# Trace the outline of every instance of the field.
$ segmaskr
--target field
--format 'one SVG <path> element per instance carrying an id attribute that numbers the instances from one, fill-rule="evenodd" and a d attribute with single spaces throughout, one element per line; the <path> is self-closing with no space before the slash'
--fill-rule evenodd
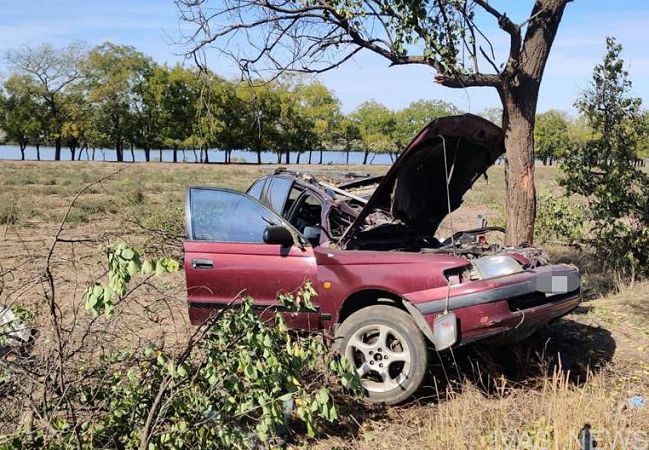
<path id="1" fill-rule="evenodd" d="M 372 407 L 342 398 L 342 422 L 325 430 L 316 440 L 296 439 L 295 447 L 383 449 L 402 448 L 576 448 L 579 430 L 589 423 L 603 448 L 649 448 L 649 282 L 621 283 L 589 250 L 555 245 L 546 248 L 554 260 L 576 263 L 584 272 L 585 300 L 577 310 L 520 346 L 494 350 L 475 346 L 440 357 L 432 369 L 431 386 L 409 404 L 390 408 Z M 148 281 L 111 323 L 92 319 L 83 309 L 83 293 L 90 281 L 102 275 L 102 249 L 107 243 L 125 240 L 153 255 L 181 256 L 183 228 L 182 217 L 184 188 L 189 185 L 215 185 L 245 189 L 255 178 L 272 170 L 275 166 L 173 164 L 47 163 L 0 162 L 0 305 L 16 305 L 35 313 L 34 324 L 39 332 L 32 352 L 45 354 L 52 343 L 42 277 L 45 260 L 51 252 L 51 268 L 61 315 L 68 329 L 85 329 L 77 324 L 84 322 L 94 331 L 83 335 L 72 332 L 69 345 L 80 350 L 74 357 L 84 363 L 109 352 L 155 341 L 171 348 L 183 343 L 193 328 L 187 323 L 183 276 L 175 273 L 161 285 Z M 487 180 L 481 179 L 466 197 L 465 203 L 440 229 L 442 236 L 454 229 L 474 227 L 476 215 L 483 214 L 492 225 L 502 223 L 504 200 L 503 167 L 492 167 Z M 538 192 L 561 193 L 554 167 L 537 167 Z M 301 170 L 353 171 L 381 174 L 387 166 L 300 166 Z M 0 399 L 0 433 L 20 417 Z M 62 220 L 67 215 L 55 249 L 50 246 Z M 630 405 L 631 397 L 642 396 L 646 405 Z M 87 186 L 72 208 L 68 207 L 79 191 Z"/>

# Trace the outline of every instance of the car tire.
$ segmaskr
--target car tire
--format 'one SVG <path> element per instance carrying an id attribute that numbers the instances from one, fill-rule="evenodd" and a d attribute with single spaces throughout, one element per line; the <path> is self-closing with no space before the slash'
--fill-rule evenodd
<path id="1" fill-rule="evenodd" d="M 428 351 L 425 338 L 409 314 L 402 310 L 392 306 L 377 305 L 364 308 L 347 317 L 336 331 L 334 349 L 350 361 L 359 374 L 364 389 L 369 401 L 389 405 L 401 403 L 415 393 L 421 385 L 426 374 L 428 362 Z"/>

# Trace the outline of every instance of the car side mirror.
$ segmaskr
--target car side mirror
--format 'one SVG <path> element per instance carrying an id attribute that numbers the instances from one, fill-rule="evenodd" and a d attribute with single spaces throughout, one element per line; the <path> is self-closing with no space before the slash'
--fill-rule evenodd
<path id="1" fill-rule="evenodd" d="M 320 240 L 322 232 L 321 228 L 315 227 L 307 226 L 302 233 L 305 239 L 314 247 L 320 244 Z"/>
<path id="2" fill-rule="evenodd" d="M 263 235 L 263 239 L 266 244 L 271 244 L 285 246 L 292 246 L 294 243 L 294 238 L 289 229 L 284 226 L 269 226 L 265 228 Z"/>

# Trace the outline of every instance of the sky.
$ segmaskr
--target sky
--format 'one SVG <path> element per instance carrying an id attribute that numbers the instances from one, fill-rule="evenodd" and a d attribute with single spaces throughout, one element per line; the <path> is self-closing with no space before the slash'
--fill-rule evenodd
<path id="1" fill-rule="evenodd" d="M 174 0 L 0 0 L 0 54 L 14 48 L 50 43 L 56 46 L 64 46 L 76 41 L 83 41 L 92 46 L 106 41 L 133 46 L 160 62 L 182 62 L 184 48 L 178 44 L 182 31 Z M 559 109 L 575 114 L 572 104 L 582 90 L 588 87 L 594 65 L 601 61 L 605 48 L 605 36 L 614 35 L 624 47 L 623 56 L 633 81 L 633 94 L 649 103 L 649 23 L 649 2 L 642 0 L 574 0 L 568 4 L 545 71 L 537 110 Z M 350 112 L 363 101 L 374 99 L 393 109 L 399 109 L 420 98 L 453 102 L 462 110 L 475 113 L 500 104 L 494 89 L 487 88 L 451 89 L 434 84 L 432 69 L 424 66 L 389 67 L 385 60 L 370 53 L 362 53 L 337 70 L 318 76 L 320 80 L 333 90 L 341 101 L 344 112 Z M 507 13 L 514 21 L 524 22 L 533 4 L 533 0 L 492 0 L 490 4 Z M 212 70 L 227 76 L 234 75 L 232 64 L 213 55 L 209 60 Z M 494 23 L 486 27 L 498 50 L 505 39 Z M 5 63 L 0 61 L 0 74 L 7 74 Z"/>

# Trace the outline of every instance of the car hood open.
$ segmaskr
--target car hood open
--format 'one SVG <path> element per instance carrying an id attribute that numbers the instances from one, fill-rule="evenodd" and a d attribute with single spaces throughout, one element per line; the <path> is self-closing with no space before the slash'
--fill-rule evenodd
<path id="1" fill-rule="evenodd" d="M 472 114 L 438 118 L 423 129 L 406 148 L 383 178 L 359 215 L 339 241 L 343 246 L 365 227 L 368 215 L 377 210 L 381 210 L 417 233 L 433 235 L 446 215 L 461 205 L 463 196 L 480 176 L 505 152 L 504 135 L 500 127 L 487 120 Z M 448 178 L 448 198 L 446 184 Z"/>

